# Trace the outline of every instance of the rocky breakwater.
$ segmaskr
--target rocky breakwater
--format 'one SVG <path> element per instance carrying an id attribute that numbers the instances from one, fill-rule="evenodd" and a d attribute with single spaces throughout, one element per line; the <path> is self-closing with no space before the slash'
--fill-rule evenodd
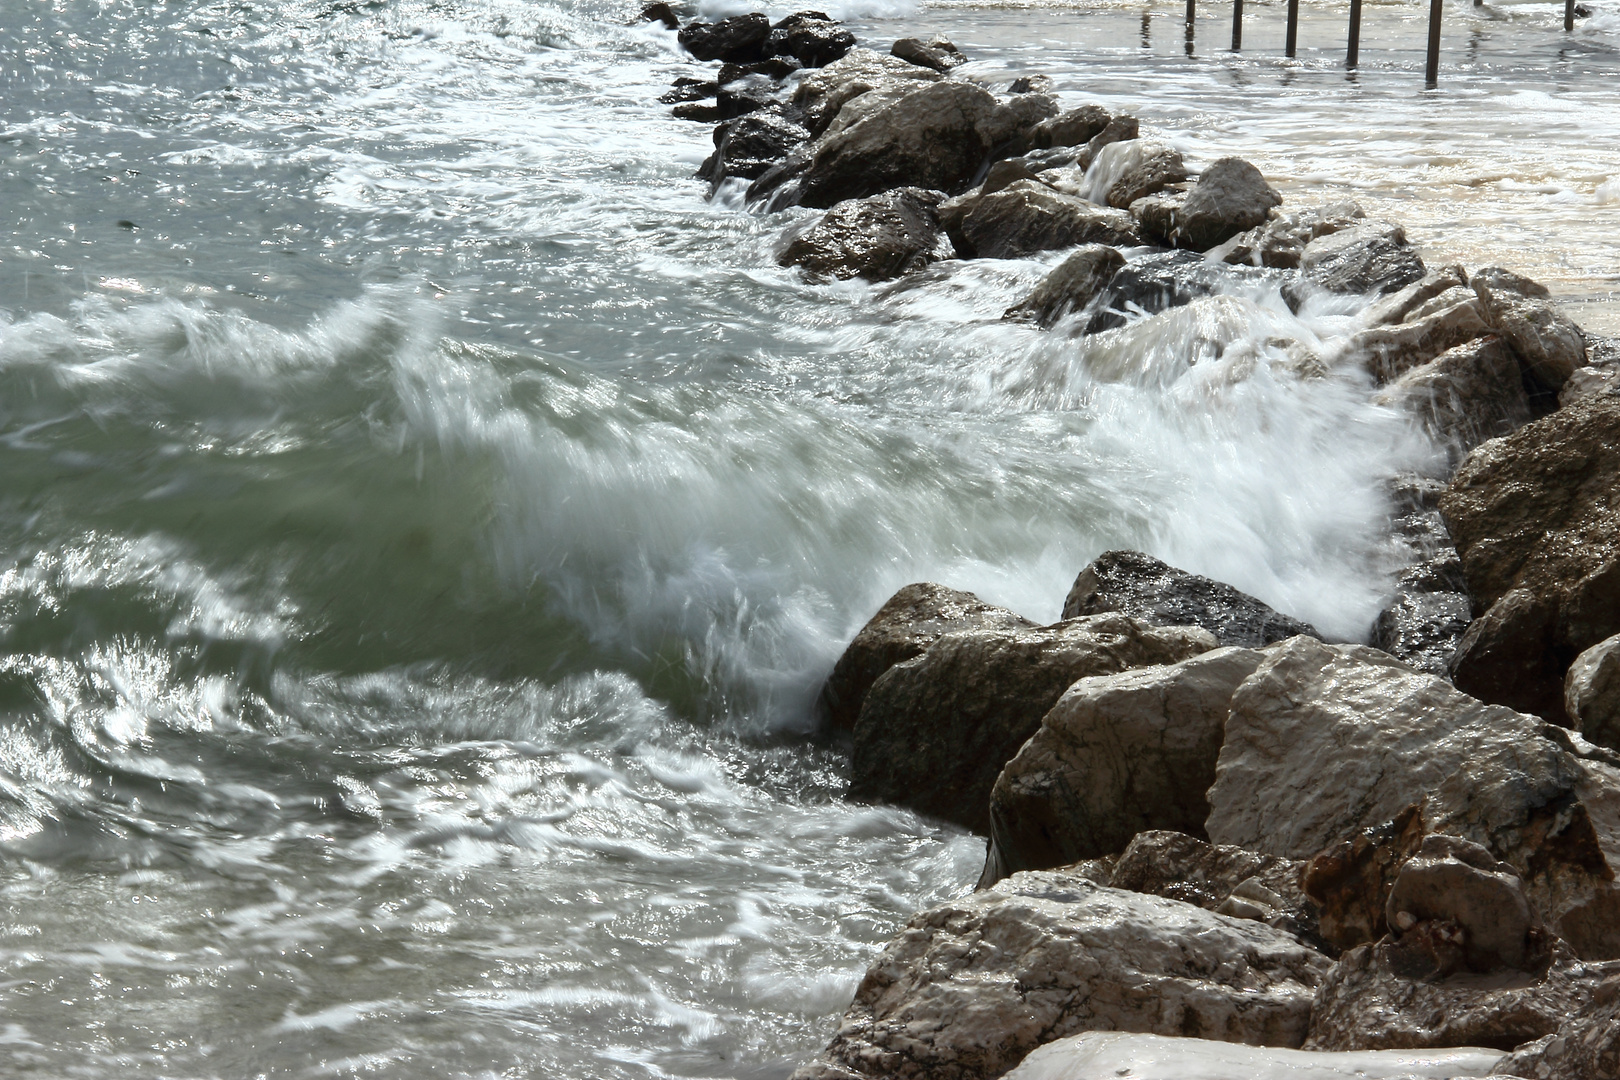
<path id="1" fill-rule="evenodd" d="M 903 39 L 886 54 L 862 48 L 828 18 L 808 11 L 773 24 L 756 15 L 679 30 L 692 55 L 722 66 L 713 80 L 685 80 L 671 95 L 681 115 L 718 122 L 703 176 L 761 213 L 811 206 L 783 239 L 781 261 L 825 277 L 893 278 L 942 261 L 1068 253 L 1005 317 L 1058 336 L 1125 333 L 1136 320 L 1219 313 L 1238 299 L 1303 313 L 1355 311 L 1352 328 L 1317 352 L 1280 342 L 1298 378 L 1342 377 L 1406 416 L 1444 451 L 1433 474 L 1392 480 L 1388 541 L 1409 558 L 1365 643 L 1324 642 L 1312 628 L 1234 589 L 1135 552 L 1108 552 L 1080 572 L 1057 623 L 1043 627 L 965 593 L 923 582 L 900 591 L 854 639 L 821 698 L 830 723 L 851 736 L 851 796 L 913 807 L 987 836 L 979 890 L 914 918 L 871 967 L 830 1046 L 799 1078 L 1073 1076 L 1124 1047 L 1164 1073 L 1194 1060 L 1211 1075 L 1402 1075 L 1385 1054 L 1410 1051 L 1408 1075 L 1514 1075 L 1561 1080 L 1614 1076 L 1614 1003 L 1620 999 L 1620 521 L 1620 346 L 1583 334 L 1541 286 L 1501 268 L 1427 267 L 1398 223 L 1370 220 L 1353 202 L 1291 209 L 1250 163 L 1227 157 L 1195 169 L 1132 117 L 1085 104 L 1064 108 L 1032 79 L 990 88 L 948 41 Z"/>

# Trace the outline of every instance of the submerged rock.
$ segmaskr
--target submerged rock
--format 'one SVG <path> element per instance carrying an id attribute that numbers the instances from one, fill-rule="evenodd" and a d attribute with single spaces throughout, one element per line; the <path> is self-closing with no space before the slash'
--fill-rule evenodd
<path id="1" fill-rule="evenodd" d="M 1065 600 L 1062 616 L 1066 619 L 1118 611 L 1154 625 L 1175 626 L 1199 626 L 1212 633 L 1221 644 L 1256 647 L 1299 635 L 1320 636 L 1307 624 L 1275 611 L 1259 600 L 1221 582 L 1183 571 L 1141 552 L 1111 551 L 1099 556 L 1080 573 Z"/>
<path id="2" fill-rule="evenodd" d="M 1115 249 L 1101 245 L 1085 245 L 1075 252 L 1046 276 L 1028 296 L 1005 312 L 1004 318 L 1033 321 L 1042 328 L 1048 328 L 1061 319 L 1071 314 L 1084 311 L 1105 289 L 1118 270 L 1125 265 L 1125 258 Z"/>
<path id="3" fill-rule="evenodd" d="M 844 279 L 859 277 L 873 281 L 889 280 L 933 261 L 941 238 L 935 207 L 944 194 L 906 187 L 869 198 L 838 203 L 811 227 L 793 238 L 777 260 L 783 266 L 795 265 L 817 274 Z"/>
<path id="4" fill-rule="evenodd" d="M 1198 836 L 1210 811 L 1204 794 L 1213 782 L 1231 696 L 1260 663 L 1263 654 L 1251 649 L 1221 648 L 1175 664 L 1080 679 L 1063 694 L 996 779 L 989 801 L 991 855 L 996 877 L 1023 870 L 1046 869 L 1119 852 L 1142 830 L 1168 830 Z"/>
<path id="5" fill-rule="evenodd" d="M 855 724 L 850 787 L 851 797 L 898 804 L 957 823 L 982 834 L 989 831 L 988 801 L 1000 769 L 1041 726 L 1041 719 L 1071 685 L 1085 676 L 1114 673 L 1132 668 L 1180 661 L 1213 648 L 1217 642 L 1207 632 L 1191 627 L 1155 627 L 1116 613 L 1066 621 L 1038 629 L 987 629 L 953 632 L 938 639 L 920 657 L 892 666 L 870 687 Z"/>
<path id="6" fill-rule="evenodd" d="M 1331 962 L 1293 938 L 1254 921 L 1229 918 L 1173 900 L 1101 887 L 1077 875 L 1042 871 L 1019 875 L 915 917 L 869 968 L 834 1039 L 818 1061 L 794 1073 L 795 1080 L 908 1077 L 917 1080 L 958 1080 L 999 1077 L 1039 1045 L 1083 1031 L 1106 1030 L 1188 1035 L 1251 1045 L 1297 1046 L 1305 1036 L 1314 989 Z"/>
<path id="7" fill-rule="evenodd" d="M 1567 671 L 1565 682 L 1565 705 L 1568 718 L 1589 741 L 1612 750 L 1620 750 L 1620 634 L 1607 639 L 1581 653 Z"/>
<path id="8" fill-rule="evenodd" d="M 975 595 L 932 583 L 914 583 L 899 589 L 864 625 L 837 661 L 822 691 L 821 700 L 834 729 L 852 729 L 868 690 L 880 675 L 894 665 L 920 656 L 944 634 L 970 629 L 1016 630 L 1037 628 L 1034 623 L 1005 608 L 986 603 Z"/>
<path id="9" fill-rule="evenodd" d="M 1261 269 L 1212 263 L 1190 250 L 1154 253 L 1132 260 L 1115 274 L 1095 306 L 1094 314 L 1085 327 L 1085 332 L 1094 333 L 1124 325 L 1128 322 L 1128 313 L 1154 314 L 1238 287 L 1249 289 L 1258 285 L 1269 287 L 1279 279 L 1278 275 Z"/>
<path id="10" fill-rule="evenodd" d="M 1119 1077 L 1129 1080 L 1389 1080 L 1454 1080 L 1486 1076 L 1502 1056 L 1499 1052 L 1476 1048 L 1448 1048 L 1424 1052 L 1394 1051 L 1329 1052 L 1246 1046 L 1194 1038 L 1115 1032 L 1088 1032 L 1039 1047 L 1008 1075 L 1006 1080 L 1102 1080 Z"/>

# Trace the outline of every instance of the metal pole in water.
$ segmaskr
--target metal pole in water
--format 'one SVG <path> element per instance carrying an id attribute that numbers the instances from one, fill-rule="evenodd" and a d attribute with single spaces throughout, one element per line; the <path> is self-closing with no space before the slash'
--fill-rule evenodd
<path id="1" fill-rule="evenodd" d="M 1347 68 L 1354 68 L 1358 66 L 1359 52 L 1359 42 L 1362 0 L 1351 0 L 1349 20 L 1349 27 L 1347 57 L 1346 64 Z"/>
<path id="2" fill-rule="evenodd" d="M 1187 0 L 1186 7 L 1186 21 L 1189 25 L 1194 22 L 1195 14 L 1195 4 L 1196 0 Z"/>
<path id="3" fill-rule="evenodd" d="M 1299 14 L 1299 0 L 1288 0 L 1285 55 L 1289 58 L 1295 57 L 1296 53 L 1297 34 Z"/>
<path id="4" fill-rule="evenodd" d="M 1242 22 L 1243 0 L 1234 0 L 1233 28 L 1232 33 L 1232 51 L 1240 51 L 1242 42 Z"/>
<path id="5" fill-rule="evenodd" d="M 1443 0 L 1431 0 L 1429 26 L 1429 34 L 1425 78 L 1426 89 L 1435 89 L 1437 85 Z"/>
<path id="6" fill-rule="evenodd" d="M 1574 28 L 1575 6 L 1574 0 L 1566 0 L 1565 5 L 1564 26 L 1565 32 L 1572 32 Z"/>

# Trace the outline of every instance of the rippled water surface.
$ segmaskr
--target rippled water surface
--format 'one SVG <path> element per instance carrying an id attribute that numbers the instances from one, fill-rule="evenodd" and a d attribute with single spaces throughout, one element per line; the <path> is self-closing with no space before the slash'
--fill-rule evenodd
<path id="1" fill-rule="evenodd" d="M 480 0 L 253 4 L 0 0 L 0 1074 L 45 1077 L 780 1077 L 825 1041 L 873 951 L 914 911 L 971 885 L 982 842 L 906 812 L 845 802 L 841 750 L 810 739 L 815 688 L 850 635 L 897 585 L 938 579 L 1047 621 L 1084 562 L 1108 547 L 1138 547 L 1244 588 L 1342 638 L 1361 637 L 1402 554 L 1384 539 L 1387 477 L 1435 463 L 1437 451 L 1332 360 L 1357 304 L 1288 313 L 1272 289 L 1215 298 L 1085 342 L 1001 323 L 999 315 L 1057 259 L 943 265 L 894 285 L 814 284 L 773 264 L 783 230 L 806 213 L 757 218 L 689 177 L 709 149 L 709 129 L 671 119 L 655 97 L 695 67 L 662 29 L 626 26 L 630 6 Z M 1449 6 L 1441 90 L 1422 92 L 1418 7 L 1369 3 L 1360 71 L 1342 68 L 1343 7 L 1306 4 L 1299 60 L 1281 58 L 1281 4 L 1250 4 L 1243 55 L 1224 52 L 1230 7 L 1201 7 L 1189 51 L 1181 4 L 983 5 L 839 10 L 868 44 L 943 29 L 990 82 L 1045 71 L 1063 100 L 1128 108 L 1198 162 L 1233 152 L 1253 158 L 1297 206 L 1349 196 L 1406 224 L 1429 261 L 1504 262 L 1548 280 L 1590 327 L 1620 330 L 1619 8 L 1604 5 L 1567 36 L 1554 5 Z"/>

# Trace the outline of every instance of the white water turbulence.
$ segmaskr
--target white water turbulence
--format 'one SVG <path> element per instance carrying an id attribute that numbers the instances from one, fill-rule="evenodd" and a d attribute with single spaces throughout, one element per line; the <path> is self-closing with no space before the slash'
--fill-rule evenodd
<path id="1" fill-rule="evenodd" d="M 1233 584 L 1341 639 L 1362 638 L 1405 552 L 1387 540 L 1388 479 L 1435 465 L 1438 452 L 1399 414 L 1370 404 L 1365 376 L 1335 360 L 1362 302 L 1289 311 L 1271 285 L 1211 298 L 1089 338 L 1005 323 L 1000 315 L 1062 258 L 949 263 L 885 286 L 815 283 L 775 266 L 775 245 L 806 210 L 765 218 L 707 195 L 691 174 L 710 149 L 710 129 L 672 119 L 656 97 L 697 65 L 626 2 L 0 0 L 0 1074 L 21 1077 L 782 1077 L 824 1044 L 874 953 L 914 912 L 972 887 L 983 840 L 901 810 L 846 801 L 845 753 L 819 739 L 813 699 L 855 629 L 901 584 L 931 579 L 1051 621 L 1077 571 L 1103 550 L 1134 547 Z M 1336 72 L 1133 50 L 1139 9 L 851 5 L 838 10 L 869 43 L 944 28 L 984 74 L 1045 68 L 1066 103 L 1127 104 L 1197 162 L 1273 140 L 1261 164 L 1347 155 Z M 1565 243 L 1598 311 L 1614 270 L 1580 232 L 1620 168 L 1595 134 L 1561 183 L 1542 260 Z M 1428 124 L 1404 65 L 1371 49 L 1360 91 L 1400 123 Z M 1540 73 L 1489 65 L 1480 121 L 1517 130 Z M 1605 7 L 1579 38 L 1599 73 L 1612 72 L 1615 22 Z M 1342 198 L 1341 188 L 1278 165 L 1291 206 Z M 1360 171 L 1373 201 L 1401 202 L 1406 166 L 1385 161 Z M 1434 202 L 1407 203 L 1431 263 L 1446 254 Z M 1286 122 L 1254 106 L 1292 70 Z M 1580 110 L 1597 91 L 1574 73 L 1557 102 Z"/>

